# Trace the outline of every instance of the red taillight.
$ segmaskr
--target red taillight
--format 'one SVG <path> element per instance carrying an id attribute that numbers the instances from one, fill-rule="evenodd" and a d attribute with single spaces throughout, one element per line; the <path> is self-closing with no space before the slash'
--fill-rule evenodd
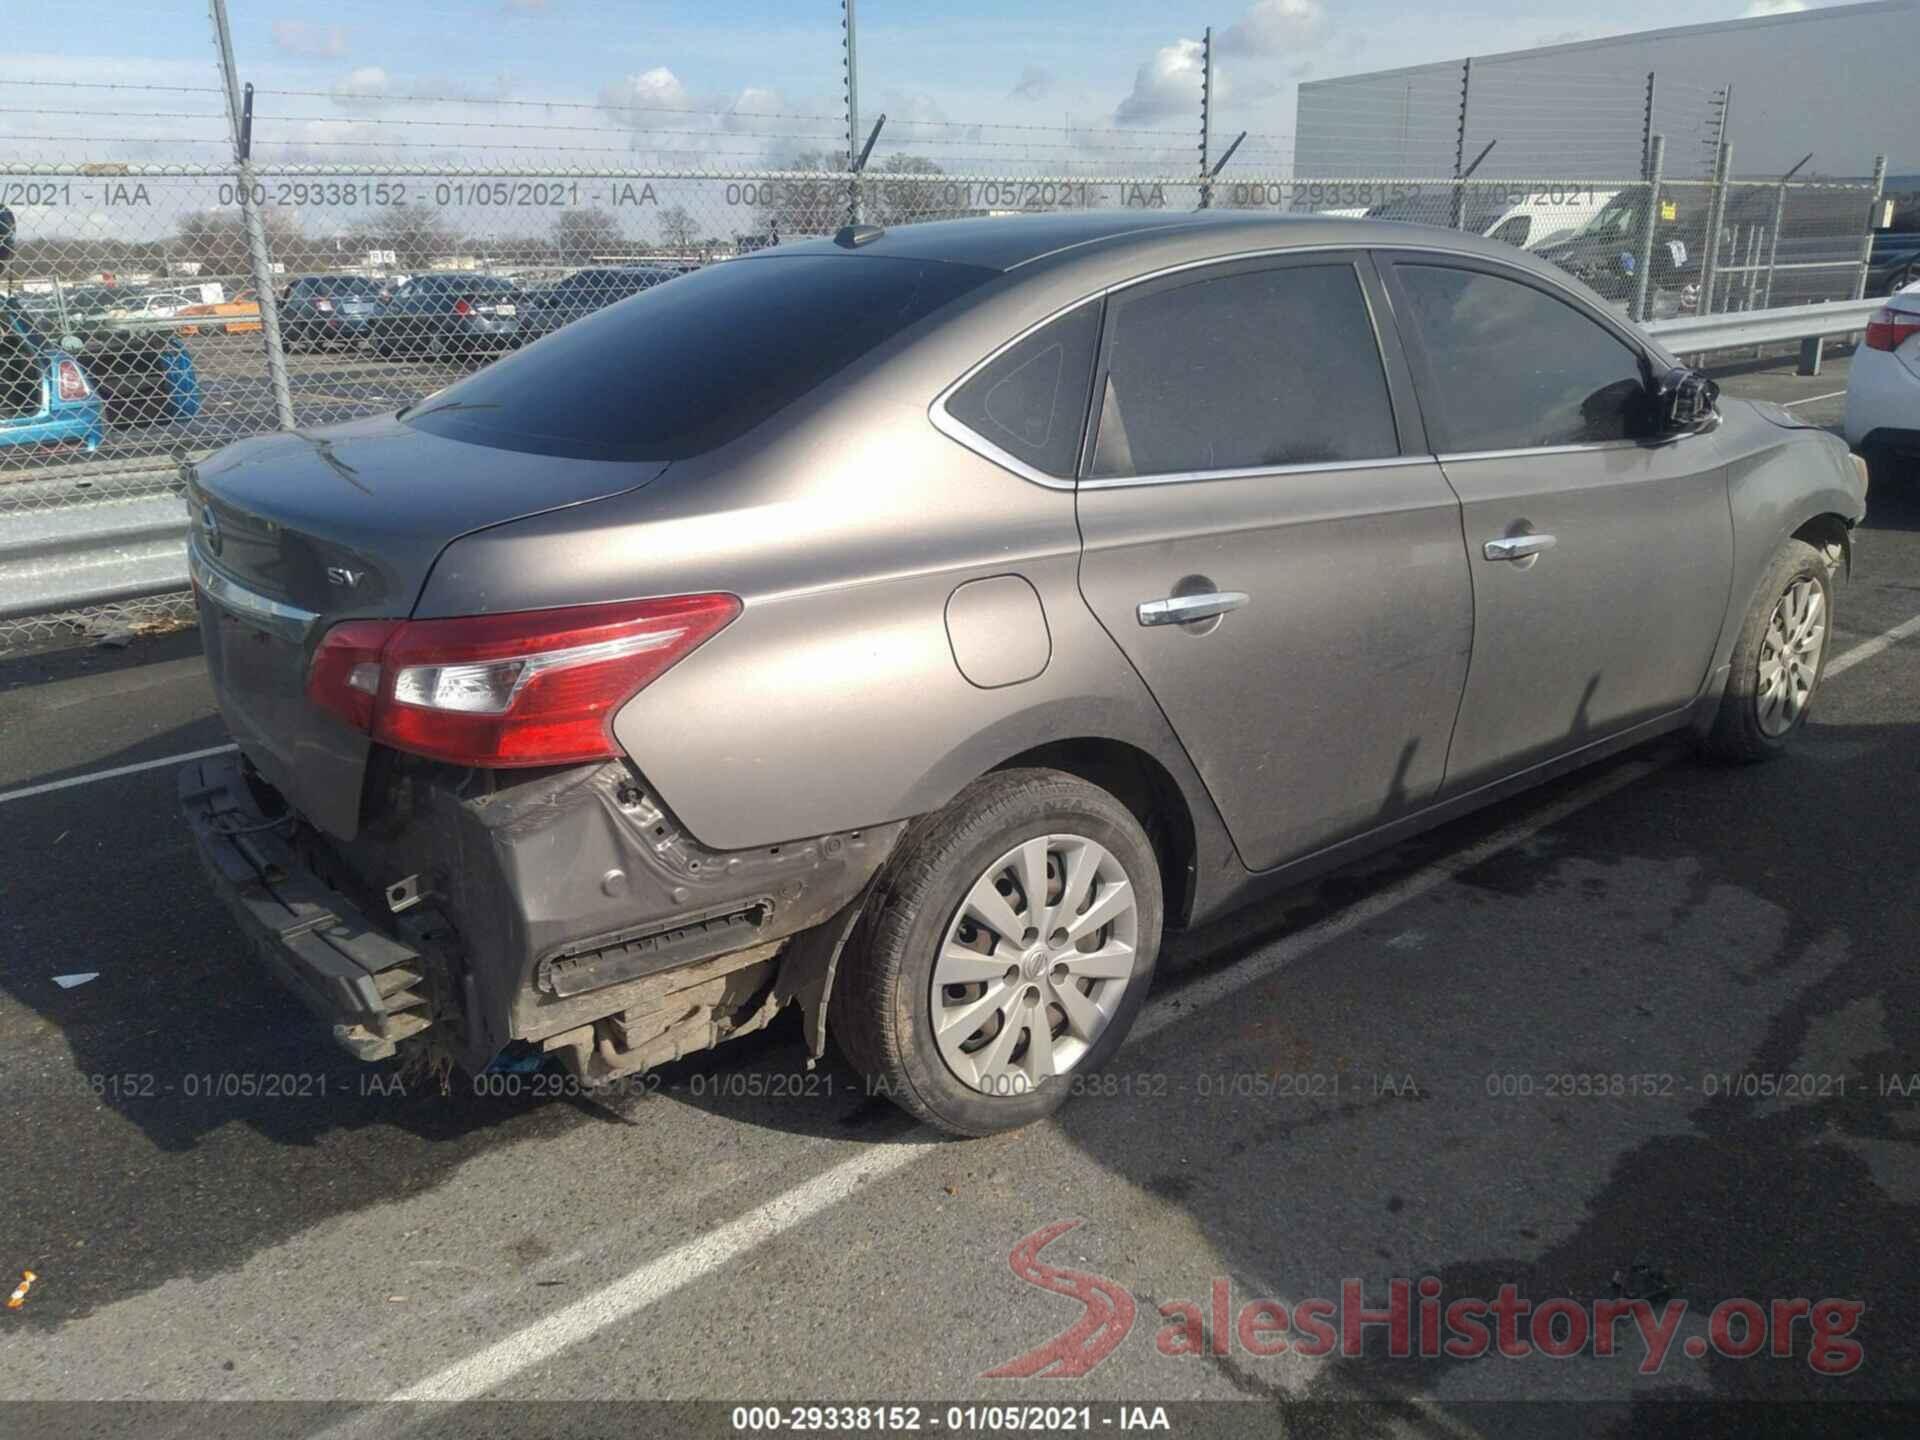
<path id="1" fill-rule="evenodd" d="M 1906 339 L 1920 332 L 1920 312 L 1901 310 L 1886 306 L 1877 310 L 1869 320 L 1865 334 L 1865 345 L 1870 349 L 1890 352 L 1899 349 Z"/>
<path id="2" fill-rule="evenodd" d="M 88 398 L 92 394 L 89 382 L 78 365 L 72 359 L 61 359 L 56 365 L 57 394 L 60 401 L 76 401 Z"/>
<path id="3" fill-rule="evenodd" d="M 327 631 L 311 662 L 305 693 L 313 704 L 337 716 L 354 729 L 371 734 L 382 678 L 382 651 L 402 621 L 360 621 L 340 624 Z"/>
<path id="4" fill-rule="evenodd" d="M 467 316 L 473 313 L 473 308 L 469 300 L 465 298 L 457 299 L 453 307 L 453 313 L 458 316 Z"/>
<path id="5" fill-rule="evenodd" d="M 348 622 L 330 629 L 314 656 L 307 689 L 312 702 L 394 748 L 459 764 L 481 767 L 526 767 L 612 758 L 619 753 L 608 726 L 619 706 L 731 621 L 742 605 L 730 594 L 704 594 L 553 610 L 423 621 Z"/>

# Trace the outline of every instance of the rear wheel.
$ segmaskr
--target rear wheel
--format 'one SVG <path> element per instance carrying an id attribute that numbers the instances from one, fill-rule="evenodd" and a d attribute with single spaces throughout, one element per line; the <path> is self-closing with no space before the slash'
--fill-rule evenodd
<path id="1" fill-rule="evenodd" d="M 845 1055 L 873 1086 L 919 1118 L 959 1135 L 980 1135 L 1016 1128 L 1052 1113 L 1070 1095 L 1072 1078 L 1099 1069 L 1123 1041 L 1149 989 L 1163 922 L 1159 865 L 1138 820 L 1109 793 L 1061 772 L 1034 769 L 999 772 L 982 779 L 909 834 L 852 941 L 833 995 L 832 1028 Z"/>
<path id="2" fill-rule="evenodd" d="M 1776 555 L 1744 621 L 1732 654 L 1730 675 L 1713 728 L 1703 744 L 1706 751 L 1718 759 L 1751 763 L 1781 754 L 1803 726 L 1822 676 L 1831 634 L 1833 559 L 1825 552 L 1797 539 L 1788 541 Z"/>

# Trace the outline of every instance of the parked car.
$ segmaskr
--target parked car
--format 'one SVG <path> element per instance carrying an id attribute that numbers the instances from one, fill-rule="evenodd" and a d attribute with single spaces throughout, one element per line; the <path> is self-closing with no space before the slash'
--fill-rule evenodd
<path id="1" fill-rule="evenodd" d="M 422 1043 L 466 1067 L 545 1055 L 588 1084 L 638 1072 L 759 1028 L 792 1003 L 816 1055 L 830 1032 L 873 1087 L 947 1130 L 976 1135 L 1036 1120 L 1112 1058 L 1148 993 L 1161 936 L 1580 764 L 1673 730 L 1732 760 L 1765 760 L 1793 744 L 1815 695 L 1867 482 L 1840 439 L 1717 390 L 1559 271 L 1497 241 L 1388 224 L 1215 212 L 1034 215 L 846 231 L 711 266 L 606 308 L 394 415 L 239 442 L 188 471 L 194 576 L 212 686 L 239 753 L 194 761 L 179 781 L 184 813 L 212 876 L 269 962 L 363 1058 Z"/>
<path id="2" fill-rule="evenodd" d="M 28 452 L 67 449 L 95 452 L 103 439 L 102 403 L 88 375 L 74 356 L 59 348 L 15 301 L 0 296 L 0 467 Z"/>
<path id="3" fill-rule="evenodd" d="M 180 310 L 196 303 L 195 298 L 182 291 L 169 290 L 154 292 L 131 292 L 120 294 L 105 312 L 108 320 L 153 320 L 174 318 Z"/>
<path id="4" fill-rule="evenodd" d="M 1920 280 L 1920 175 L 1903 175 L 1886 179 L 1884 193 L 1891 209 L 1890 225 L 1874 230 L 1865 293 L 1869 295 L 1892 295 Z"/>
<path id="5" fill-rule="evenodd" d="M 382 357 L 408 353 L 441 356 L 503 351 L 520 342 L 524 336 L 518 308 L 523 294 L 511 279 L 470 273 L 427 273 L 401 284 L 370 318 L 366 335 Z"/>
<path id="6" fill-rule="evenodd" d="M 230 300 L 186 307 L 180 310 L 176 318 L 215 317 L 205 329 L 228 335 L 259 333 L 262 329 L 261 313 L 257 295 L 250 289 L 241 289 Z M 200 325 L 181 325 L 174 332 L 185 339 L 202 334 Z"/>
<path id="7" fill-rule="evenodd" d="M 1920 285 L 1920 281 L 1891 296 L 1871 318 L 1850 363 L 1843 426 L 1847 441 L 1866 458 L 1878 480 L 1890 479 L 1898 469 L 1911 470 L 1920 454 Z"/>
<path id="8" fill-rule="evenodd" d="M 1614 200 L 1618 190 L 1575 186 L 1544 189 L 1520 185 L 1501 193 L 1486 187 L 1469 187 L 1462 199 L 1459 228 L 1522 248 L 1538 249 L 1579 232 Z M 1448 226 L 1454 224 L 1454 196 L 1451 186 L 1433 184 L 1362 212 L 1369 218 Z"/>
<path id="9" fill-rule="evenodd" d="M 545 290 L 526 293 L 521 320 L 528 338 L 546 334 L 604 307 L 674 278 L 681 272 L 660 268 L 632 267 L 581 269 Z"/>
<path id="10" fill-rule="evenodd" d="M 279 314 L 282 337 L 289 348 L 355 344 L 373 334 L 373 320 L 385 306 L 381 282 L 357 275 L 302 276 L 289 284 L 281 294 Z"/>

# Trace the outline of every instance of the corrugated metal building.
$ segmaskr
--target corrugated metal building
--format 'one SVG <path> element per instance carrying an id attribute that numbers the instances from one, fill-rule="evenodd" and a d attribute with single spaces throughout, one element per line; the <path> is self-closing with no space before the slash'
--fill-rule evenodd
<path id="1" fill-rule="evenodd" d="M 1485 177 L 1624 178 L 1640 174 L 1651 88 L 1651 130 L 1667 136 L 1667 173 L 1677 178 L 1708 175 L 1724 117 L 1738 176 L 1778 175 L 1811 153 L 1801 176 L 1865 176 L 1884 152 L 1895 175 L 1920 170 L 1920 120 L 1913 77 L 1920 60 L 1920 0 L 1885 1 L 1668 29 L 1473 58 L 1469 70 L 1459 60 L 1304 83 L 1299 89 L 1295 152 L 1296 176 L 1446 176 L 1496 141 L 1476 173 Z M 1460 125 L 1463 82 L 1467 98 L 1464 134 Z"/>

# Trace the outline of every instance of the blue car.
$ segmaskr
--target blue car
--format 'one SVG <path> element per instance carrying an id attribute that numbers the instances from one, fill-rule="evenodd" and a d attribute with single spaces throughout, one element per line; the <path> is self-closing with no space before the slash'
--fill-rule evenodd
<path id="1" fill-rule="evenodd" d="M 0 299 L 0 460 L 25 448 L 97 451 L 103 437 L 103 401 L 93 381 L 76 358 L 49 342 L 12 300 Z"/>

